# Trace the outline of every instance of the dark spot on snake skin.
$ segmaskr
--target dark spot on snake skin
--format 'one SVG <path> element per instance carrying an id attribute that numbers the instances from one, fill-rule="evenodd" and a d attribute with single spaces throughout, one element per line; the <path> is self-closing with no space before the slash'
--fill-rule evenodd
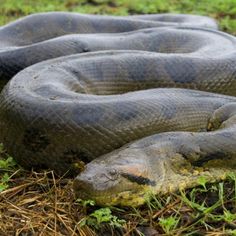
<path id="1" fill-rule="evenodd" d="M 207 162 L 212 160 L 216 160 L 229 159 L 230 157 L 227 153 L 221 152 L 214 152 L 216 153 L 212 153 L 203 157 L 200 159 L 192 163 L 195 166 L 201 167 L 202 166 Z"/>
<path id="2" fill-rule="evenodd" d="M 135 119 L 135 118 L 140 114 L 131 110 L 125 110 L 124 105 L 125 104 L 117 102 L 114 106 L 113 108 L 114 114 L 116 114 L 117 117 L 116 118 L 121 121 L 121 120 L 124 121 L 134 121 Z"/>
<path id="3" fill-rule="evenodd" d="M 104 114 L 104 109 L 96 106 L 94 106 L 90 108 L 82 107 L 79 109 L 74 109 L 71 116 L 71 119 L 76 122 L 80 125 L 82 126 L 87 125 L 94 124 L 94 120 L 95 121 L 98 123 L 103 120 Z M 88 113 L 89 115 L 89 116 L 87 115 Z"/>
<path id="4" fill-rule="evenodd" d="M 156 185 L 156 181 L 148 179 L 148 178 L 141 176 L 137 176 L 133 174 L 127 173 L 121 173 L 121 176 L 127 179 L 132 182 L 134 182 L 140 185 L 147 185 L 154 186 Z"/>
<path id="5" fill-rule="evenodd" d="M 91 51 L 89 47 L 88 43 L 85 42 L 79 39 L 75 39 L 70 41 L 70 45 L 72 48 L 73 46 L 75 51 L 72 52 L 76 53 L 74 52 L 78 53 L 82 53 Z M 68 54 L 70 54 L 69 52 Z"/>
<path id="6" fill-rule="evenodd" d="M 18 60 L 14 60 L 14 58 L 16 58 L 16 55 L 14 53 L 6 51 L 7 52 L 1 52 L 0 57 L 0 74 L 1 78 L 8 79 L 8 80 L 18 72 L 26 67 L 26 63 L 27 59 L 24 52 L 21 53 L 20 57 L 18 57 L 17 56 Z"/>
<path id="7" fill-rule="evenodd" d="M 131 64 L 131 65 L 128 72 L 129 74 L 129 78 L 134 81 L 137 82 L 142 81 L 144 77 L 145 78 L 147 74 L 148 66 L 147 62 L 144 60 L 140 59 L 135 61 L 135 66 L 132 66 L 132 62 L 126 62 Z M 144 89 L 143 86 L 143 84 L 139 89 L 138 85 L 139 86 L 142 84 L 137 84 L 137 86 L 136 90 L 139 90 Z"/>
<path id="8" fill-rule="evenodd" d="M 54 90 L 53 92 L 53 88 L 47 85 L 44 85 L 34 90 L 34 92 L 38 94 L 39 95 L 43 96 L 44 97 L 50 98 L 57 95 L 57 93 L 56 95 Z"/>
<path id="9" fill-rule="evenodd" d="M 43 132 L 33 128 L 31 128 L 26 130 L 23 139 L 23 143 L 26 149 L 27 149 L 34 152 L 40 152 L 44 150 L 50 143 L 50 142 L 48 138 L 46 133 L 43 133 Z"/>
<path id="10" fill-rule="evenodd" d="M 199 74 L 199 72 L 197 72 L 194 66 L 194 62 L 190 62 L 192 61 L 190 59 L 186 60 L 179 59 L 173 58 L 172 60 L 168 60 L 168 62 L 164 63 L 164 66 L 166 70 L 170 77 L 175 83 L 186 84 L 195 82 L 197 78 L 197 74 Z"/>

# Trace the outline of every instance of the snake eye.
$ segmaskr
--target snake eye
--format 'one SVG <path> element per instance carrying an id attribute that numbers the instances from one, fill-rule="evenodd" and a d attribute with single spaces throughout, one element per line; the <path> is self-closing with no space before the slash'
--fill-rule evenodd
<path id="1" fill-rule="evenodd" d="M 109 172 L 110 175 L 112 176 L 116 176 L 118 173 L 116 169 L 111 169 Z"/>

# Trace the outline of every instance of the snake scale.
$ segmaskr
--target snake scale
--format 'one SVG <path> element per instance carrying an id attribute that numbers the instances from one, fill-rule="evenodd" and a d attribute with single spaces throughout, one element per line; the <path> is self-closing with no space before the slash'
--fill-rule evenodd
<path id="1" fill-rule="evenodd" d="M 236 79 L 236 41 L 235 37 L 217 30 L 217 25 L 214 20 L 201 16 L 168 14 L 119 17 L 86 15 L 71 13 L 54 12 L 30 15 L 0 28 L 0 83 L 3 88 L 0 97 L 0 139 L 9 153 L 24 167 L 51 168 L 62 174 L 69 170 L 72 174 L 79 173 L 74 182 L 76 197 L 95 199 L 98 205 L 139 205 L 146 201 L 152 194 L 163 193 L 198 184 L 199 175 L 211 181 L 224 177 L 226 172 L 234 170 L 236 163 Z"/>

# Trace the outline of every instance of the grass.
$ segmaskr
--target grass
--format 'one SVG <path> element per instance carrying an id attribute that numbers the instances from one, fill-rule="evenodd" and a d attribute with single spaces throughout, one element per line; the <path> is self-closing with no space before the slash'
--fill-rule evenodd
<path id="1" fill-rule="evenodd" d="M 93 201 L 79 201 L 74 199 L 72 189 L 72 179 L 56 177 L 52 171 L 40 173 L 15 168 L 15 170 L 11 169 L 12 175 L 8 183 L 11 187 L 1 192 L 0 197 L 0 235 L 106 235 L 152 235 L 236 235 L 236 176 L 232 174 L 226 181 L 213 184 L 206 184 L 205 187 L 201 186 L 178 193 L 173 193 L 167 196 L 153 196 L 153 200 L 138 208 L 100 208 L 95 205 Z"/>
<path id="2" fill-rule="evenodd" d="M 37 172 L 24 170 L 17 166 L 12 157 L 6 154 L 1 145 L 0 148 L 0 235 L 106 235 L 161 235 L 236 235 L 236 176 L 231 174 L 226 181 L 213 184 L 207 184 L 204 179 L 199 179 L 199 187 L 166 196 L 153 196 L 153 200 L 138 208 L 98 208 L 92 200 L 80 201 L 75 199 L 72 190 L 72 180 L 54 175 L 54 171 Z M 122 0 L 45 0 L 38 1 L 27 0 L 0 0 L 0 25 L 5 24 L 22 16 L 32 13 L 46 11 L 71 11 L 85 13 L 123 15 L 134 14 L 167 12 L 201 14 L 213 17 L 219 21 L 221 29 L 236 35 L 236 7 L 235 0 L 181 0 L 134 0 L 130 1 Z"/>
<path id="3" fill-rule="evenodd" d="M 236 35 L 236 4 L 235 0 L 183 0 L 134 0 L 130 1 L 124 0 L 49 0 L 42 0 L 38 1 L 30 0 L 0 0 L 1 7 L 0 10 L 0 25 L 1 25 L 25 15 L 37 12 L 48 11 L 71 11 L 83 13 L 102 14 L 122 15 L 135 14 L 140 14 L 159 13 L 166 12 L 185 13 L 207 15 L 213 17 L 219 21 L 220 27 L 223 30 Z"/>

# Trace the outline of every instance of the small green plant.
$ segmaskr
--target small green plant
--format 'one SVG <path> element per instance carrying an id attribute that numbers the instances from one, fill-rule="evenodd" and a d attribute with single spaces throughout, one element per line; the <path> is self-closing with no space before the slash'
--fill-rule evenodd
<path id="1" fill-rule="evenodd" d="M 233 223 L 236 219 L 236 215 L 235 213 L 231 213 L 230 211 L 226 209 L 226 211 L 225 209 L 223 215 L 211 215 L 211 219 L 214 219 L 216 221 L 222 221 L 230 223 Z"/>
<path id="2" fill-rule="evenodd" d="M 204 176 L 200 176 L 198 180 L 198 183 L 203 187 L 206 192 L 207 190 L 206 185 L 207 181 L 205 177 Z"/>
<path id="3" fill-rule="evenodd" d="M 169 216 L 171 217 L 164 218 L 160 218 L 159 221 L 160 224 L 165 233 L 169 234 L 170 232 L 176 228 L 179 222 L 179 218 L 178 218 L 175 216 Z"/>
<path id="4" fill-rule="evenodd" d="M 229 235 L 236 236 L 236 230 L 230 230 L 226 231 L 227 234 L 225 235 Z"/>
<path id="5" fill-rule="evenodd" d="M 234 172 L 228 173 L 228 176 L 227 176 L 229 180 L 231 180 L 234 184 L 234 200 L 236 200 L 236 173 Z"/>
<path id="6" fill-rule="evenodd" d="M 0 191 L 1 192 L 8 188 L 9 187 L 8 183 L 11 176 L 9 176 L 8 172 L 10 172 L 15 169 L 14 168 L 16 165 L 16 163 L 12 157 L 7 154 L 6 154 L 4 149 L 3 144 L 0 143 Z M 4 158 L 1 157 L 2 156 L 4 156 Z"/>
<path id="7" fill-rule="evenodd" d="M 83 219 L 80 223 L 80 225 L 81 227 L 85 225 L 87 225 L 95 228 L 98 229 L 101 227 L 102 223 L 107 223 L 112 226 L 115 227 L 122 227 L 122 225 L 126 223 L 126 221 L 122 219 L 118 219 L 118 217 L 113 215 L 110 209 L 110 208 L 105 207 L 107 208 L 101 208 L 97 210 L 96 210 L 87 217 Z"/>
<path id="8" fill-rule="evenodd" d="M 232 222 L 236 220 L 236 214 L 234 214 L 227 210 L 225 210 L 224 213 L 224 220 L 227 222 Z"/>
<path id="9" fill-rule="evenodd" d="M 3 173 L 5 174 L 1 177 L 0 182 L 0 192 L 1 192 L 8 188 L 8 182 L 10 178 L 8 174 L 7 173 Z"/>
<path id="10" fill-rule="evenodd" d="M 87 199 L 89 200 L 83 200 L 78 198 L 76 201 L 77 202 L 84 207 L 90 206 L 94 206 L 95 205 L 95 201 L 93 200 Z"/>
<path id="11" fill-rule="evenodd" d="M 16 166 L 16 163 L 12 157 L 8 156 L 7 159 L 0 159 L 0 169 L 8 170 Z"/>
<path id="12" fill-rule="evenodd" d="M 16 164 L 16 163 L 12 157 L 5 153 L 4 147 L 2 143 L 0 143 L 0 154 L 1 156 L 2 155 L 5 157 L 3 158 L 2 159 L 0 155 L 0 159 L 0 170 L 9 170 L 17 165 Z"/>

